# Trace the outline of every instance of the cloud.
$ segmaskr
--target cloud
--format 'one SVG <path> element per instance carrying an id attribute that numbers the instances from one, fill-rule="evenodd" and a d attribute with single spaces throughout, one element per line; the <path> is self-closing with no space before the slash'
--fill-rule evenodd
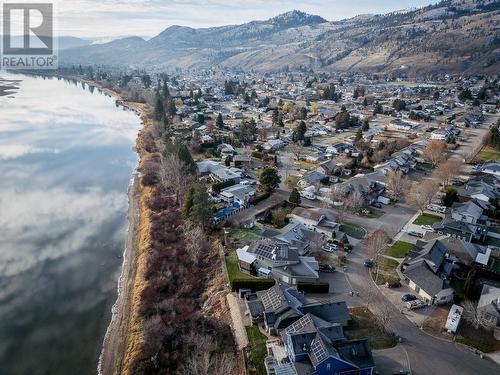
<path id="1" fill-rule="evenodd" d="M 56 154 L 60 152 L 56 149 L 45 148 L 41 148 L 30 145 L 16 144 L 0 144 L 0 160 L 6 160 L 15 159 L 26 155 L 40 153 L 49 153 Z"/>
<path id="2" fill-rule="evenodd" d="M 125 193 L 115 192 L 105 192 L 98 188 L 92 188 L 79 192 L 70 190 L 66 188 L 55 188 L 46 190 L 31 190 L 20 192 L 14 189 L 4 189 L 0 198 L 0 251 L 2 255 L 2 261 L 0 265 L 0 277 L 10 277 L 26 271 L 45 260 L 61 258 L 83 249 L 102 234 L 103 229 L 108 227 L 114 220 L 120 220 L 127 208 L 127 197 Z M 109 233 L 109 238 L 116 238 L 116 233 Z"/>

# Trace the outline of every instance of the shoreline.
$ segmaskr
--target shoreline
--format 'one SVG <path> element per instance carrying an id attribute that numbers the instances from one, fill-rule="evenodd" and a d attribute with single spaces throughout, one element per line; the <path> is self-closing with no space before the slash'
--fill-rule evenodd
<path id="1" fill-rule="evenodd" d="M 126 101 L 121 94 L 103 86 L 97 82 L 76 76 L 65 77 L 96 87 L 104 93 L 114 98 L 115 102 L 127 109 L 134 111 L 139 118 L 142 126 L 137 135 L 134 150 L 138 157 L 137 164 L 133 172 L 128 190 L 128 227 L 120 275 L 117 282 L 117 297 L 111 309 L 111 317 L 104 336 L 96 370 L 98 375 L 120 375 L 124 373 L 124 367 L 127 367 L 126 359 L 129 352 L 134 350 L 130 348 L 130 335 L 133 330 L 134 313 L 133 308 L 137 290 L 140 283 L 137 279 L 140 263 L 141 226 L 141 215 L 145 214 L 142 199 L 146 193 L 141 186 L 139 170 L 143 156 L 140 145 L 142 132 L 149 124 L 146 111 L 146 104 Z"/>
<path id="2" fill-rule="evenodd" d="M 112 307 L 112 315 L 103 340 L 97 371 L 98 375 L 119 374 L 122 361 L 126 348 L 126 333 L 128 328 L 130 313 L 131 298 L 136 272 L 137 248 L 137 235 L 140 216 L 139 201 L 140 199 L 139 178 L 136 166 L 128 191 L 128 220 L 129 224 L 127 234 L 120 276 L 118 280 L 118 293 L 117 298 Z"/>

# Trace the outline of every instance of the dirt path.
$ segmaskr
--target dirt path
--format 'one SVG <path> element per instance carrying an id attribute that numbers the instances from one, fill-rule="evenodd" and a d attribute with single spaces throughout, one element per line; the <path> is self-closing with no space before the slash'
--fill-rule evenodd
<path id="1" fill-rule="evenodd" d="M 128 214 L 129 226 L 121 274 L 118 285 L 118 297 L 112 309 L 112 319 L 104 338 L 103 347 L 99 361 L 98 370 L 98 375 L 119 375 L 121 372 L 122 361 L 126 347 L 126 341 L 130 310 L 132 290 L 134 283 L 136 269 L 135 265 L 136 261 L 137 247 L 137 235 L 139 220 L 139 203 L 140 193 L 138 190 L 140 181 L 138 177 L 134 175 L 133 181 L 129 188 L 128 194 L 129 200 L 129 207 Z"/>

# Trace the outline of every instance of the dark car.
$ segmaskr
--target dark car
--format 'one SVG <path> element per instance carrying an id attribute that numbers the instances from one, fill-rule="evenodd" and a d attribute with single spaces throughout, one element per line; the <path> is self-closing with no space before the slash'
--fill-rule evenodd
<path id="1" fill-rule="evenodd" d="M 413 301 L 417 299 L 417 297 L 411 294 L 406 294 L 400 299 L 404 302 L 406 302 Z"/>
<path id="2" fill-rule="evenodd" d="M 419 232 L 414 231 L 410 231 L 409 233 L 408 231 L 408 235 L 416 237 L 423 238 L 424 236 L 424 234 Z"/>
<path id="3" fill-rule="evenodd" d="M 335 266 L 326 264 L 320 264 L 319 266 L 319 270 L 323 272 L 331 273 L 335 272 L 336 269 Z"/>
<path id="4" fill-rule="evenodd" d="M 368 259 L 364 261 L 364 266 L 368 268 L 372 268 L 373 266 L 373 261 L 370 259 Z"/>
<path id="5" fill-rule="evenodd" d="M 388 288 L 397 288 L 401 287 L 401 283 L 398 281 L 394 281 L 396 282 L 386 282 L 385 286 Z"/>
<path id="6" fill-rule="evenodd" d="M 451 184 L 453 185 L 451 186 L 461 186 L 465 184 L 461 181 L 457 180 L 453 180 Z"/>

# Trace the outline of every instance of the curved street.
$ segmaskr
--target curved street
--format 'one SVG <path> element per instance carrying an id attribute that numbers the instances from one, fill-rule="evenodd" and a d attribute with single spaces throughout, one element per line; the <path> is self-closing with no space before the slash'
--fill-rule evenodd
<path id="1" fill-rule="evenodd" d="M 367 269 L 363 264 L 365 258 L 361 244 L 356 244 L 349 256 L 347 277 L 354 291 L 358 292 L 363 301 L 370 299 L 370 310 L 391 311 L 390 329 L 400 334 L 403 339 L 402 346 L 407 353 L 412 375 L 427 375 L 431 374 L 448 375 L 479 375 L 498 374 L 500 369 L 497 364 L 487 359 L 482 359 L 467 348 L 457 346 L 453 343 L 433 337 L 418 328 L 394 305 L 385 297 L 373 281 Z M 414 211 L 402 205 L 396 205 L 382 218 L 385 220 L 365 220 L 372 225 L 366 229 L 370 232 L 383 227 L 393 238 L 413 215 Z M 358 223 L 363 226 L 367 223 Z"/>

